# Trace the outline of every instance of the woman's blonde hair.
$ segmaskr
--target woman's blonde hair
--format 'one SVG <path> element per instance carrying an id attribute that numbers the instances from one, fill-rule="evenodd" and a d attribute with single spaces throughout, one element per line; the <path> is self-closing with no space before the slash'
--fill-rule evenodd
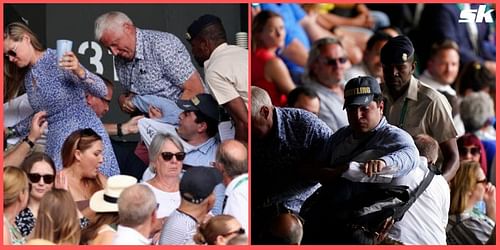
<path id="1" fill-rule="evenodd" d="M 18 95 L 19 90 L 23 83 L 24 78 L 28 70 L 28 67 L 23 68 L 19 68 L 8 60 L 4 60 L 4 103 L 14 98 Z M 18 22 L 15 22 L 8 24 L 4 31 L 4 41 L 8 39 L 13 41 L 18 42 L 22 40 L 24 36 L 28 36 L 30 38 L 31 44 L 36 51 L 44 51 L 45 49 L 33 31 L 26 25 L 22 23 Z"/>
<path id="2" fill-rule="evenodd" d="M 40 203 L 37 220 L 35 227 L 34 238 L 44 239 L 55 243 L 56 244 L 72 244 L 77 245 L 79 244 L 81 231 L 76 205 L 70 193 L 63 189 L 53 189 L 44 195 Z"/>
<path id="3" fill-rule="evenodd" d="M 4 205 L 3 203 L 4 208 L 8 207 L 15 203 L 18 199 L 22 192 L 27 192 L 28 182 L 27 174 L 22 169 L 12 166 L 8 166 L 3 169 L 3 189 Z"/>
<path id="4" fill-rule="evenodd" d="M 450 183 L 450 189 L 451 193 L 450 202 L 450 207 L 449 214 L 460 214 L 464 212 L 467 206 L 469 194 L 468 193 L 473 190 L 477 180 L 477 171 L 482 168 L 478 162 L 470 161 L 462 161 L 459 168 L 457 172 L 453 178 Z"/>
<path id="5" fill-rule="evenodd" d="M 229 233 L 237 233 L 230 230 L 235 230 L 228 227 L 228 222 L 232 220 L 236 220 L 234 216 L 228 215 L 217 215 L 210 219 L 205 223 L 200 224 L 196 233 L 193 238 L 196 244 L 204 245 L 205 244 L 211 245 L 215 245 L 218 235 L 225 236 Z"/>

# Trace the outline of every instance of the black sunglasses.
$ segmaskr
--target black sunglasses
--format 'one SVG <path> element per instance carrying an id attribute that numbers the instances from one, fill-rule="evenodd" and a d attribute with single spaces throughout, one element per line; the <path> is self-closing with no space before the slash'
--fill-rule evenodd
<path id="1" fill-rule="evenodd" d="M 234 231 L 229 232 L 225 234 L 223 234 L 221 235 L 225 237 L 230 235 L 232 234 L 236 234 L 235 233 L 239 235 L 245 234 L 245 230 L 244 228 L 240 228 Z"/>
<path id="2" fill-rule="evenodd" d="M 162 158 L 166 161 L 169 161 L 175 156 L 177 160 L 181 161 L 185 159 L 186 153 L 184 152 L 173 153 L 171 152 L 162 152 L 161 154 Z"/>
<path id="3" fill-rule="evenodd" d="M 29 172 L 28 177 L 32 184 L 33 183 L 37 183 L 42 179 L 45 184 L 51 184 L 54 180 L 54 175 L 49 174 L 47 175 L 41 175 L 37 173 L 30 173 Z"/>
<path id="4" fill-rule="evenodd" d="M 5 55 L 5 57 L 16 57 L 17 55 L 16 51 L 18 46 L 18 44 L 16 44 L 12 49 L 7 51 Z"/>
<path id="5" fill-rule="evenodd" d="M 469 148 L 465 147 L 459 147 L 459 154 L 462 155 L 466 155 L 470 152 L 472 155 L 476 155 L 480 153 L 480 148 L 478 147 L 473 147 Z"/>
<path id="6" fill-rule="evenodd" d="M 337 66 L 341 64 L 343 64 L 347 62 L 347 58 L 345 57 L 340 57 L 338 58 L 321 58 L 322 63 L 326 64 L 330 66 Z"/>

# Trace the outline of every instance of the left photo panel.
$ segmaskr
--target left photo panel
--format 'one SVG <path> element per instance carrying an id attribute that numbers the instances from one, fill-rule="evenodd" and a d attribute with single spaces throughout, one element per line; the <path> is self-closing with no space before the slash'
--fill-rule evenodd
<path id="1" fill-rule="evenodd" d="M 3 245 L 60 245 L 249 245 L 248 117 L 248 4 L 229 4 L 3 4 L 3 93 L 4 99 L 3 132 Z"/>

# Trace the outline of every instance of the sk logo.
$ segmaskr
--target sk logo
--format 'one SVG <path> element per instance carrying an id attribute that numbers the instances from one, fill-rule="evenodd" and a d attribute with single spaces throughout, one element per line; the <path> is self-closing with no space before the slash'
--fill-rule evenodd
<path id="1" fill-rule="evenodd" d="M 495 9 L 491 9 L 487 11 L 486 10 L 486 5 L 480 5 L 478 9 L 465 9 L 461 10 L 460 15 L 459 23 L 474 23 L 472 22 L 479 23 L 484 22 L 489 23 L 493 23 L 492 13 Z"/>

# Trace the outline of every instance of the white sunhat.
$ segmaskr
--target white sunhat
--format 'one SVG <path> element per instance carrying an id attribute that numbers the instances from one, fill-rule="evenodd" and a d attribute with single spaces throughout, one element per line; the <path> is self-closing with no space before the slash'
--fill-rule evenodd
<path id="1" fill-rule="evenodd" d="M 118 208 L 117 201 L 121 193 L 124 189 L 137 183 L 137 179 L 134 177 L 126 175 L 116 175 L 108 178 L 107 180 L 107 184 L 104 190 L 97 191 L 91 196 L 89 207 L 95 212 L 118 212 Z"/>

